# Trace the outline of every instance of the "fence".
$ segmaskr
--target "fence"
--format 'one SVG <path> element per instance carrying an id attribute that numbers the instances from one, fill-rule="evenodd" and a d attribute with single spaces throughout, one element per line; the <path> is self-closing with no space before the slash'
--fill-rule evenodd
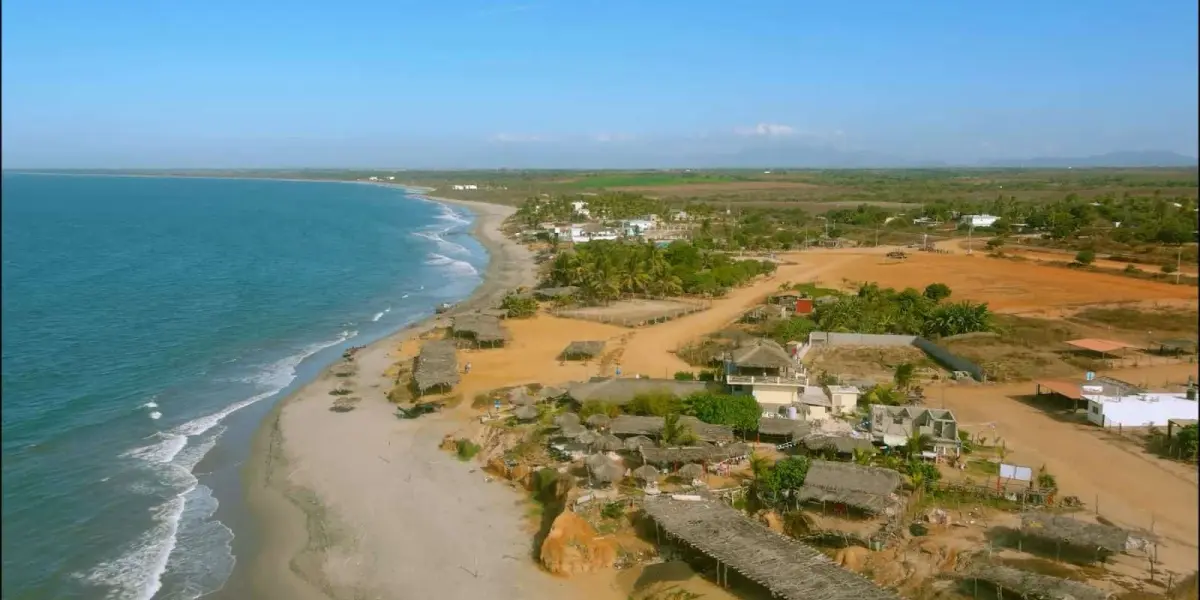
<path id="1" fill-rule="evenodd" d="M 862 346 L 893 347 L 914 346 L 939 363 L 953 371 L 960 371 L 968 373 L 977 381 L 986 381 L 986 374 L 980 366 L 922 337 L 910 335 L 874 334 L 824 332 L 812 332 L 809 336 L 808 346 L 819 344 L 831 346 L 848 346 L 857 345 Z"/>
<path id="2" fill-rule="evenodd" d="M 706 310 L 711 309 L 712 301 L 708 299 L 690 299 L 644 296 L 627 296 L 609 305 L 590 307 L 566 307 L 549 309 L 549 313 L 557 317 L 591 321 L 633 328 L 654 325 Z M 667 302 L 679 305 L 675 308 L 663 308 L 656 311 L 652 309 L 633 306 L 622 306 L 621 303 L 629 301 L 644 301 Z M 628 313 L 634 313 L 631 317 Z"/>

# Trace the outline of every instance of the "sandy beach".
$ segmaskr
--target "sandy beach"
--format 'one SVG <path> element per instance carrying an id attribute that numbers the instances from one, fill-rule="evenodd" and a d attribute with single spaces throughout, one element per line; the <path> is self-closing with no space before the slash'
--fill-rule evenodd
<path id="1" fill-rule="evenodd" d="M 488 483 L 482 471 L 438 449 L 439 440 L 461 424 L 449 413 L 405 422 L 394 417 L 394 407 L 385 400 L 391 383 L 383 372 L 399 359 L 394 353 L 403 341 L 431 327 L 427 320 L 362 349 L 355 358 L 361 366 L 353 384 L 364 400 L 356 411 L 340 414 L 329 411 L 334 378 L 328 371 L 277 405 L 257 432 L 244 477 L 248 505 L 259 526 L 260 548 L 222 592 L 223 597 L 296 599 L 474 597 L 526 599 L 561 597 L 564 583 L 540 572 L 532 561 L 530 537 L 523 529 L 524 498 L 507 487 Z M 524 248 L 503 238 L 497 227 L 513 210 L 504 206 L 446 201 L 469 206 L 476 214 L 475 234 L 492 255 L 483 285 L 455 310 L 465 310 L 494 303 L 508 289 L 533 283 L 532 261 Z"/>

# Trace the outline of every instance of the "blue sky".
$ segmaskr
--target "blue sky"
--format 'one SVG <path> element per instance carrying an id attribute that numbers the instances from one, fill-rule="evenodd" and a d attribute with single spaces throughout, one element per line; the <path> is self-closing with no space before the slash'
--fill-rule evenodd
<path id="1" fill-rule="evenodd" d="M 720 163 L 721 157 L 860 153 L 905 159 L 962 162 L 1012 157 L 1092 155 L 1115 151 L 1162 150 L 1197 155 L 1197 3 L 1193 0 L 848 1 L 592 0 L 290 2 L 119 0 L 6 0 L 2 5 L 2 137 L 4 167 L 470 167 L 673 166 L 690 162 Z"/>

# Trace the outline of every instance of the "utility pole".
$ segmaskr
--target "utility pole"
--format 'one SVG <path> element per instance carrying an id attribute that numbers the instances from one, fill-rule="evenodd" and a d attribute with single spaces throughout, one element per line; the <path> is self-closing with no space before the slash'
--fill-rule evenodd
<path id="1" fill-rule="evenodd" d="M 878 242 L 879 232 L 878 225 L 875 230 L 875 239 L 874 246 L 878 248 Z"/>
<path id="2" fill-rule="evenodd" d="M 1182 244 L 1177 250 L 1177 262 L 1175 275 L 1176 275 L 1175 279 L 1177 280 L 1175 282 L 1178 286 L 1180 279 L 1181 255 L 1182 251 Z"/>

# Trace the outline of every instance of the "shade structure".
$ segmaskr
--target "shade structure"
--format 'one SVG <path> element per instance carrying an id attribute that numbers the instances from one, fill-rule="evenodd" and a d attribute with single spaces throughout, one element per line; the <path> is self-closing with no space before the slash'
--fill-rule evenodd
<path id="1" fill-rule="evenodd" d="M 591 427 L 596 428 L 604 428 L 609 426 L 612 420 L 608 415 L 602 413 L 598 414 L 593 414 L 586 419 L 586 424 Z"/>
<path id="2" fill-rule="evenodd" d="M 525 387 L 521 386 L 521 387 L 514 388 L 508 392 L 508 400 L 510 404 L 517 406 L 526 406 L 536 404 L 537 399 L 529 394 Z"/>
<path id="3" fill-rule="evenodd" d="M 610 434 L 598 436 L 592 444 L 592 450 L 599 452 L 613 452 L 621 450 L 624 448 L 622 440 Z"/>
<path id="4" fill-rule="evenodd" d="M 635 452 L 644 446 L 654 446 L 654 441 L 648 437 L 639 435 L 628 438 L 623 441 L 624 450 Z"/>
<path id="5" fill-rule="evenodd" d="M 589 470 L 594 470 L 613 463 L 612 459 L 605 455 L 600 453 L 590 455 L 584 460 L 585 464 Z"/>
<path id="6" fill-rule="evenodd" d="M 583 426 L 577 423 L 568 423 L 568 424 L 561 426 L 559 430 L 559 436 L 566 438 L 576 438 L 588 432 Z"/>
<path id="7" fill-rule="evenodd" d="M 575 437 L 576 441 L 583 444 L 590 445 L 594 443 L 600 437 L 593 432 L 585 430 L 581 433 Z"/>
<path id="8" fill-rule="evenodd" d="M 529 405 L 518 407 L 513 413 L 516 418 L 523 421 L 529 421 L 537 419 L 539 415 L 539 412 L 536 407 Z"/>
<path id="9" fill-rule="evenodd" d="M 702 478 L 705 474 L 705 470 L 702 465 L 694 463 L 690 463 L 680 468 L 677 474 L 680 478 L 687 479 L 689 480 Z"/>
<path id="10" fill-rule="evenodd" d="M 555 425 L 561 428 L 565 428 L 569 425 L 579 426 L 581 422 L 579 415 L 575 413 L 567 412 L 556 416 L 554 420 Z"/>
<path id="11" fill-rule="evenodd" d="M 660 476 L 660 472 L 654 467 L 650 465 L 643 465 L 633 470 L 632 474 L 635 478 L 647 482 L 657 481 Z"/>

